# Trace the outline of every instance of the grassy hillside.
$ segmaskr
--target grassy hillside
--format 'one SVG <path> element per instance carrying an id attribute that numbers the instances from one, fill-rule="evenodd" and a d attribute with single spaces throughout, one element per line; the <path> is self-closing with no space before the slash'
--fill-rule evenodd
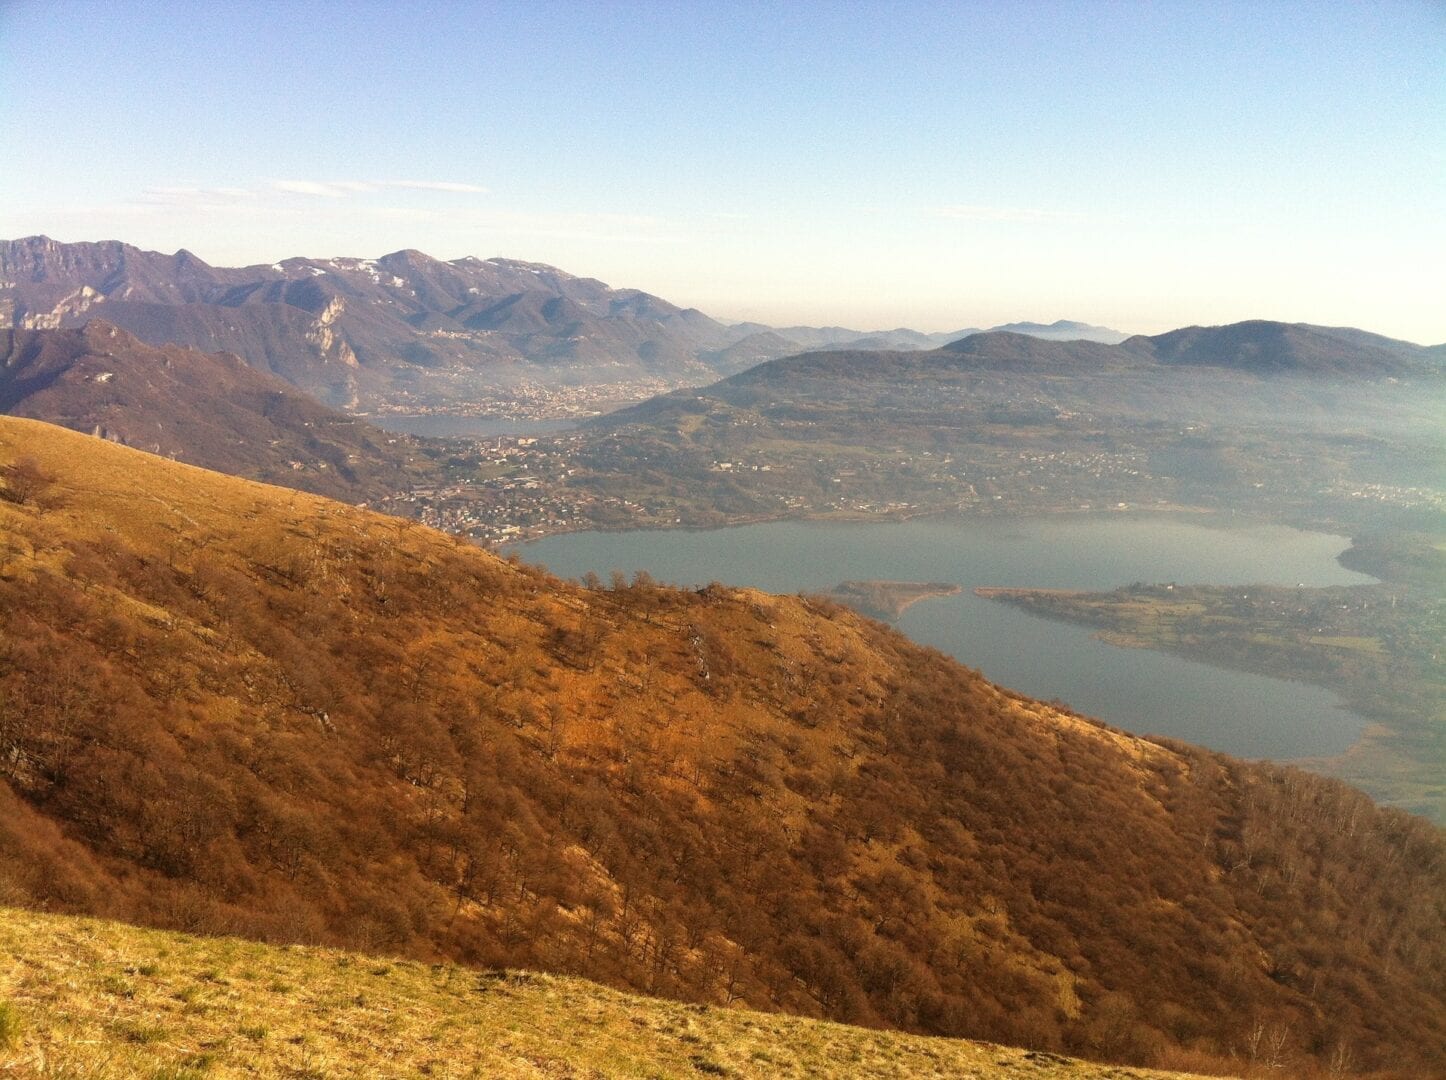
<path id="1" fill-rule="evenodd" d="M 830 603 L 712 587 L 693 593 L 637 581 L 584 590 L 404 521 L 191 468 L 31 421 L 0 419 L 0 900 L 189 930 L 571 973 L 643 992 L 1170 1067 L 1235 1069 L 1269 1060 L 1303 1076 L 1336 1060 L 1394 1075 L 1429 1075 L 1446 1057 L 1446 844 L 1441 831 L 1329 780 L 1136 738 L 1000 689 L 942 656 Z"/>
<path id="2" fill-rule="evenodd" d="M 808 1077 L 905 1078 L 1015 1077 L 1025 1080 L 1163 1077 L 1181 1075 L 1104 1066 L 991 1044 L 919 1037 L 736 1009 L 690 1005 L 619 993 L 580 979 L 497 969 L 483 971 L 316 948 L 274 946 L 142 929 L 112 922 L 0 909 L 0 1073 L 96 1078 L 353 1077 Z"/>

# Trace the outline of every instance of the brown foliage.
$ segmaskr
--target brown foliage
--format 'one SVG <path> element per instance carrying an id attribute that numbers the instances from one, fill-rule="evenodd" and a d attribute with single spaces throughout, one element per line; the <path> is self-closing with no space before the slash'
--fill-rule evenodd
<path id="1" fill-rule="evenodd" d="M 559 970 L 688 1000 L 734 1001 L 857 1022 L 1014 1042 L 1120 1060 L 1313 1069 L 1346 1059 L 1355 1068 L 1426 1076 L 1446 1052 L 1445 848 L 1440 831 L 1326 780 L 1177 745 L 1150 744 L 1003 691 L 943 657 L 831 605 L 713 587 L 699 594 L 637 583 L 581 590 L 412 525 L 174 466 L 118 448 L 0 421 L 0 461 L 23 439 L 69 494 L 68 506 L 43 518 L 0 504 L 0 526 L 15 537 L 0 571 L 0 898 L 198 930 Z M 85 452 L 87 485 L 68 479 L 68 455 Z"/>
<path id="2" fill-rule="evenodd" d="M 32 457 L 22 457 L 0 467 L 0 497 L 15 504 L 48 507 L 54 492 L 55 478 Z"/>

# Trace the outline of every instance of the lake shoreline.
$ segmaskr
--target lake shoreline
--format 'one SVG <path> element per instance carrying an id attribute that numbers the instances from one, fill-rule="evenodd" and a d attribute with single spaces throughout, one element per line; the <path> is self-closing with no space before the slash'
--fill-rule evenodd
<path id="1" fill-rule="evenodd" d="M 1236 671 L 1152 649 L 1121 649 L 1097 640 L 1088 628 L 1047 619 L 974 594 L 975 587 L 1110 590 L 1135 581 L 1334 585 L 1364 583 L 1373 579 L 1342 566 L 1335 557 L 1350 546 L 1349 538 L 1272 523 L 1244 523 L 1224 515 L 1078 511 L 1028 516 L 933 515 L 902 521 L 789 520 L 715 529 L 648 529 L 571 532 L 511 547 L 512 554 L 567 578 L 646 572 L 653 580 L 697 588 L 712 582 L 776 593 L 826 595 L 844 582 L 947 583 L 960 591 L 898 609 L 875 612 L 919 644 L 940 649 L 999 684 L 1040 700 L 1058 699 L 1121 728 L 1199 743 L 1238 756 L 1282 761 L 1334 757 L 1356 745 L 1368 720 L 1325 687 Z"/>

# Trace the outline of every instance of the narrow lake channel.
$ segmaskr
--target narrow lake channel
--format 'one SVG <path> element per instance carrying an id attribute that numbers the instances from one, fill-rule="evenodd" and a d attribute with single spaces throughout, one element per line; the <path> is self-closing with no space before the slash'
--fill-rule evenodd
<path id="1" fill-rule="evenodd" d="M 1307 684 L 1215 668 L 1166 654 L 1106 645 L 1087 628 L 1048 620 L 971 594 L 976 585 L 1106 590 L 1135 582 L 1234 585 L 1325 585 L 1367 583 L 1374 579 L 1342 568 L 1334 557 L 1348 546 L 1346 538 L 1276 526 L 1199 523 L 1177 518 L 1120 515 L 911 521 L 868 524 L 785 522 L 709 531 L 653 531 L 576 533 L 550 537 L 516 549 L 522 557 L 565 577 L 645 570 L 659 580 L 690 586 L 715 581 L 785 593 L 828 589 L 845 580 L 945 581 L 962 586 L 961 594 L 925 600 L 907 609 L 896 625 L 914 640 L 943 650 L 997 682 L 1037 698 L 1055 699 L 1125 729 L 1180 738 L 1244 757 L 1285 759 L 1341 753 L 1357 739 L 1366 721 L 1341 706 L 1333 693 Z"/>

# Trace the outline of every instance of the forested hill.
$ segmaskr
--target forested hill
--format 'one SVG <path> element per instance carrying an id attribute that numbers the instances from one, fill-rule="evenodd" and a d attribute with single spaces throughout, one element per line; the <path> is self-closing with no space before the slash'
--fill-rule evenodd
<path id="1" fill-rule="evenodd" d="M 1353 329 L 1255 320 L 1221 326 L 1184 328 L 1153 336 L 1137 335 L 1117 344 L 1086 340 L 1053 340 L 1002 330 L 974 333 L 927 352 L 863 351 L 856 348 L 826 349 L 774 360 L 729 378 L 727 386 L 777 385 L 794 378 L 827 377 L 888 381 L 947 378 L 971 372 L 1089 375 L 1112 372 L 1149 372 L 1183 368 L 1219 369 L 1265 376 L 1289 374 L 1337 379 L 1419 378 L 1439 382 L 1446 374 L 1440 347 L 1430 348 Z"/>
<path id="2" fill-rule="evenodd" d="M 207 468 L 354 502 L 366 501 L 435 480 L 439 471 L 412 437 L 386 433 L 362 421 L 323 406 L 280 379 L 252 368 L 234 355 L 174 346 L 154 347 L 105 322 L 94 320 L 76 329 L 0 330 L 0 412 L 48 421 Z"/>
<path id="3" fill-rule="evenodd" d="M 1120 345 L 1123 350 L 1137 352 L 1163 364 L 1230 368 L 1265 373 L 1310 373 L 1335 377 L 1441 377 L 1446 371 L 1440 347 L 1430 348 L 1349 327 L 1329 327 L 1262 320 L 1251 320 L 1223 326 L 1209 327 L 1192 326 L 1153 336 L 1134 336 Z"/>
<path id="4" fill-rule="evenodd" d="M 1438 829 L 1327 780 L 1179 745 L 1151 743 L 1003 690 L 936 653 L 830 603 L 721 588 L 684 592 L 643 581 L 585 590 L 404 521 L 184 466 L 48 425 L 0 417 L 0 895 L 9 902 L 197 930 L 566 972 L 682 1000 L 722 1002 L 1145 1064 L 1230 1070 L 1272 1062 L 1295 1077 L 1338 1066 L 1426 1077 L 1446 1061 L 1446 842 Z"/>

